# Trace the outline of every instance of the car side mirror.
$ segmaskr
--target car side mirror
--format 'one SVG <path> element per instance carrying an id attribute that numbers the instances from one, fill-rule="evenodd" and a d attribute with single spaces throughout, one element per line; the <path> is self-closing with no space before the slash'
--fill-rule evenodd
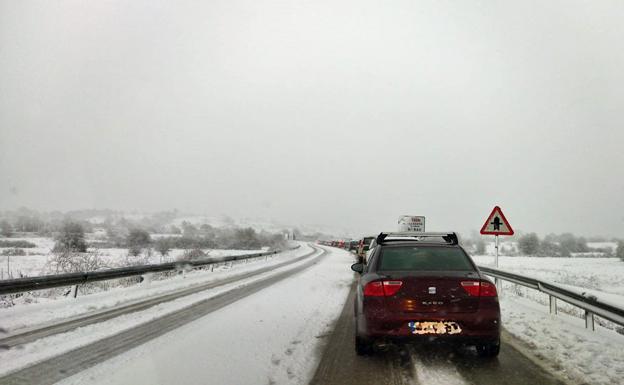
<path id="1" fill-rule="evenodd" d="M 351 269 L 356 272 L 360 274 L 362 274 L 364 267 L 363 263 L 356 263 L 352 265 L 351 264 Z"/>

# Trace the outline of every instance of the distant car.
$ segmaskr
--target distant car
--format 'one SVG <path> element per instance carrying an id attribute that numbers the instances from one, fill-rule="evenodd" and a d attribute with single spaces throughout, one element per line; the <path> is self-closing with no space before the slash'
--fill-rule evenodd
<path id="1" fill-rule="evenodd" d="M 500 310 L 496 287 L 487 277 L 480 272 L 470 257 L 458 243 L 456 233 L 381 233 L 373 244 L 367 264 L 357 263 L 352 266 L 353 270 L 361 274 L 357 288 L 357 297 L 355 303 L 355 349 L 358 355 L 370 354 L 377 348 L 391 342 L 411 342 L 441 340 L 476 346 L 479 355 L 485 357 L 497 357 L 500 347 Z"/>
<path id="2" fill-rule="evenodd" d="M 365 263 L 365 258 L 364 258 L 366 254 L 369 250 L 371 243 L 374 241 L 375 237 L 365 237 L 360 240 L 358 244 L 358 248 L 356 253 L 358 257 L 358 261 L 364 263 Z"/>

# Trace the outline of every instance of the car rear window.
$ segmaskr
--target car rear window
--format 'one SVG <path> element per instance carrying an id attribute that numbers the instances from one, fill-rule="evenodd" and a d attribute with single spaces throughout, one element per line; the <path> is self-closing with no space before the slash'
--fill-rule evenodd
<path id="1" fill-rule="evenodd" d="M 380 262 L 378 270 L 383 271 L 443 271 L 447 270 L 458 271 L 475 271 L 468 257 L 460 248 L 440 247 L 414 246 L 404 246 L 402 247 L 391 247 L 383 248 L 380 258 Z"/>

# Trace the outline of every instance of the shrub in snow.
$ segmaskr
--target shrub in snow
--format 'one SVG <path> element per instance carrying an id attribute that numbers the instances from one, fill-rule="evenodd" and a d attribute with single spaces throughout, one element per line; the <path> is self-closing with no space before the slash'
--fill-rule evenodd
<path id="1" fill-rule="evenodd" d="M 142 248 L 148 246 L 151 242 L 150 234 L 146 231 L 141 229 L 131 229 L 126 238 L 126 244 L 130 247 L 138 247 Z"/>
<path id="2" fill-rule="evenodd" d="M 567 251 L 562 249 L 559 245 L 551 241 L 544 239 L 540 244 L 537 254 L 537 256 L 542 257 L 568 257 L 571 255 Z"/>
<path id="3" fill-rule="evenodd" d="M 58 252 L 49 257 L 44 268 L 45 271 L 49 274 L 55 274 L 93 271 L 109 267 L 102 258 L 99 253 L 95 252 L 83 253 L 67 251 L 61 251 L 63 252 Z"/>
<path id="4" fill-rule="evenodd" d="M 132 266 L 146 265 L 152 263 L 151 259 L 152 255 L 151 253 L 151 249 L 147 248 L 145 253 L 141 253 L 141 249 L 136 253 L 129 252 L 124 261 L 120 265 L 119 267 Z"/>
<path id="5" fill-rule="evenodd" d="M 162 258 L 161 259 L 167 256 L 171 248 L 171 243 L 169 239 L 167 238 L 159 238 L 155 243 L 155 250 L 159 253 L 160 253 Z"/>
<path id="6" fill-rule="evenodd" d="M 63 253 L 68 252 L 86 252 L 87 246 L 85 239 L 85 234 L 83 226 L 79 223 L 75 222 L 67 222 L 62 225 L 60 232 L 57 237 L 54 249 L 55 252 Z"/>
<path id="7" fill-rule="evenodd" d="M 537 254 L 538 250 L 539 250 L 540 244 L 538 236 L 534 233 L 531 233 L 520 236 L 518 243 L 518 246 L 522 254 L 527 255 L 533 255 Z"/>
<path id="8" fill-rule="evenodd" d="M 623 261 L 624 261 L 624 241 L 618 241 L 618 244 L 616 250 L 615 255 Z"/>
<path id="9" fill-rule="evenodd" d="M 11 236 L 13 233 L 13 228 L 9 222 L 5 220 L 4 219 L 1 223 L 0 221 L 0 234 L 4 237 L 11 237 Z"/>
<path id="10" fill-rule="evenodd" d="M 37 246 L 34 243 L 22 240 L 0 240 L 0 247 L 6 248 L 4 247 L 23 248 L 34 248 Z"/>
<path id="11" fill-rule="evenodd" d="M 130 256 L 137 257 L 141 254 L 142 250 L 141 246 L 137 245 L 133 245 L 129 247 L 128 251 L 128 255 Z"/>
<path id="12" fill-rule="evenodd" d="M 24 256 L 27 254 L 26 253 L 23 249 L 19 248 L 14 248 L 10 249 L 6 249 L 2 251 L 2 255 L 5 256 Z"/>
<path id="13" fill-rule="evenodd" d="M 178 258 L 179 261 L 187 261 L 200 259 L 206 257 L 206 253 L 204 252 L 200 249 L 193 249 L 191 250 L 187 250 L 181 255 Z"/>

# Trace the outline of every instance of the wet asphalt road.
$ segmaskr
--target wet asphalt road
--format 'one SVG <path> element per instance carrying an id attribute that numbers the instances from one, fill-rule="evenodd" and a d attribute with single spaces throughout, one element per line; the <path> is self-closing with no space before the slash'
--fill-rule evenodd
<path id="1" fill-rule="evenodd" d="M 435 384 L 451 385 L 457 384 L 500 385 L 561 385 L 565 383 L 547 372 L 522 353 L 510 345 L 509 340 L 511 336 L 503 332 L 501 351 L 497 359 L 483 359 L 477 356 L 476 351 L 470 348 L 455 348 L 437 345 L 392 347 L 387 352 L 380 352 L 370 357 L 358 357 L 354 350 L 354 336 L 353 303 L 356 291 L 352 288 L 342 313 L 335 326 L 334 330 L 322 351 L 320 364 L 310 384 L 315 385 L 418 384 L 422 385 Z"/>

